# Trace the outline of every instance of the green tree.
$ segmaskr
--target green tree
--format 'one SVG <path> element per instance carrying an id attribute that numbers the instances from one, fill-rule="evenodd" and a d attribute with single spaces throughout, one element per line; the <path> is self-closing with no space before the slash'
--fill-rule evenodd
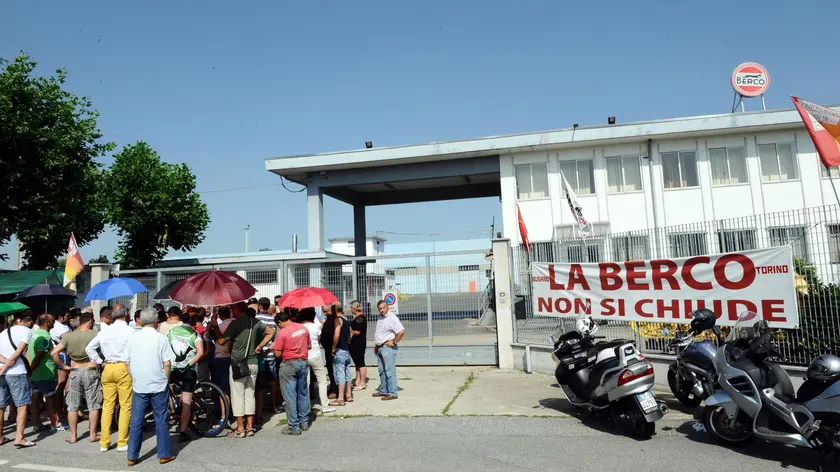
<path id="1" fill-rule="evenodd" d="M 66 250 L 71 231 L 80 247 L 96 238 L 104 230 L 105 216 L 100 196 L 101 170 L 96 158 L 113 149 L 114 144 L 103 142 L 97 123 L 98 114 L 88 98 L 78 96 L 64 89 L 67 74 L 64 69 L 57 70 L 53 76 L 43 77 L 34 75 L 36 64 L 29 55 L 23 54 L 11 61 L 0 59 L 0 245 L 7 243 L 13 233 L 22 242 L 25 268 L 40 269 L 51 267 Z"/>
<path id="2" fill-rule="evenodd" d="M 124 268 L 142 268 L 149 267 L 163 258 L 169 250 L 191 250 L 203 241 L 206 228 L 210 221 L 208 209 L 195 191 L 195 177 L 186 164 L 171 164 L 162 162 L 158 154 L 146 143 L 141 141 L 133 145 L 126 145 L 117 155 L 105 178 L 109 190 L 104 195 L 108 221 L 115 226 L 121 239 L 116 258 Z"/>
<path id="3" fill-rule="evenodd" d="M 89 260 L 88 264 L 99 263 L 107 264 L 110 263 L 108 256 L 104 255 L 100 255 L 95 258 Z"/>

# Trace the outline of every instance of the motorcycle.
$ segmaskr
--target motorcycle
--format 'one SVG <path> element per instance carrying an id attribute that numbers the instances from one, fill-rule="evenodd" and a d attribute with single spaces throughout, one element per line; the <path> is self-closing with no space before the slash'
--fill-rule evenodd
<path id="1" fill-rule="evenodd" d="M 840 459 L 840 358 L 833 355 L 822 355 L 813 360 L 808 369 L 805 383 L 795 393 L 789 375 L 771 359 L 781 358 L 772 341 L 775 334 L 754 312 L 745 312 L 727 337 L 726 342 L 718 351 L 715 362 L 720 389 L 707 399 L 703 414 L 703 423 L 707 432 L 719 443 L 728 446 L 743 446 L 757 438 L 770 442 L 815 449 L 827 456 L 834 454 L 835 460 Z"/>
<path id="2" fill-rule="evenodd" d="M 691 407 L 698 407 L 703 400 L 714 393 L 714 382 L 715 370 L 714 363 L 718 347 L 714 342 L 707 340 L 698 341 L 693 338 L 709 329 L 715 334 L 718 344 L 722 344 L 721 330 L 716 324 L 716 316 L 711 310 L 705 309 L 694 310 L 690 330 L 686 332 L 676 332 L 673 340 L 669 342 L 668 347 L 676 352 L 677 360 L 669 366 L 667 379 L 670 388 L 675 397 L 684 405 Z M 670 335 L 670 330 L 664 328 L 662 333 L 666 336 Z"/>
<path id="3" fill-rule="evenodd" d="M 607 322 L 597 323 L 590 318 L 581 318 L 576 321 L 575 328 L 556 338 L 550 338 L 554 346 L 552 357 L 557 363 L 555 376 L 568 401 L 577 408 L 586 409 L 594 413 L 599 412 L 608 413 L 614 422 L 626 426 L 635 437 L 649 438 L 655 433 L 655 423 L 668 412 L 664 402 L 657 400 L 652 391 L 655 380 L 653 367 L 642 355 L 631 340 L 596 341 L 605 337 L 596 335 L 599 326 Z"/>

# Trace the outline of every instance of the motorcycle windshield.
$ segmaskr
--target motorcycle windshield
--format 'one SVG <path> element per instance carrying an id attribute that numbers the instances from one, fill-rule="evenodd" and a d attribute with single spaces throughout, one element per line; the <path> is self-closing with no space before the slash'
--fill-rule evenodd
<path id="1" fill-rule="evenodd" d="M 725 339 L 726 344 L 742 339 L 748 341 L 760 337 L 762 331 L 767 325 L 766 321 L 762 320 L 757 313 L 750 311 L 746 311 L 741 313 L 738 320 Z"/>

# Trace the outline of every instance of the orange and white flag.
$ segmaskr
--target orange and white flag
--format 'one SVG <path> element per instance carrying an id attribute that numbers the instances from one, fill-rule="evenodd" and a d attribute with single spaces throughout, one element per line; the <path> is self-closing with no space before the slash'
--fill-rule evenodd
<path id="1" fill-rule="evenodd" d="M 792 95 L 793 101 L 803 121 L 819 155 L 824 165 L 830 167 L 840 166 L 840 112 L 829 108 L 820 106 L 800 99 Z"/>
<path id="2" fill-rule="evenodd" d="M 65 287 L 69 287 L 79 273 L 81 273 L 84 268 L 84 263 L 79 251 L 74 235 L 71 233 L 66 259 L 63 284 Z"/>

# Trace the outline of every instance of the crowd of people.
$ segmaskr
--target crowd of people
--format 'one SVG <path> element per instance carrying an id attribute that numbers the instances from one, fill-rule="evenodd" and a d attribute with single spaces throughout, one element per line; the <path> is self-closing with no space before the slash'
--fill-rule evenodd
<path id="1" fill-rule="evenodd" d="M 103 306 L 96 321 L 91 308 L 63 310 L 56 315 L 23 311 L 0 330 L 0 428 L 2 432 L 6 409 L 10 409 L 8 422 L 16 424 L 14 444 L 17 448 L 30 448 L 37 444 L 23 436 L 31 417 L 34 432 L 68 432 L 67 443 L 79 442 L 79 422 L 87 417 L 90 442 L 98 442 L 103 453 L 111 449 L 112 429 L 118 409 L 116 450 L 127 453 L 129 467 L 138 461 L 147 411 L 153 411 L 159 461 L 162 465 L 176 459 L 170 440 L 169 384 L 178 384 L 182 411 L 176 422 L 180 442 L 193 441 L 191 403 L 197 384 L 211 381 L 228 397 L 235 422 L 227 436 L 234 439 L 254 436 L 262 423 L 264 410 L 287 414 L 287 423 L 281 433 L 295 436 L 307 431 L 318 410 L 329 414 L 353 401 L 354 392 L 367 389 L 366 350 L 368 321 L 358 300 L 349 304 L 350 319 L 339 302 L 316 309 L 280 309 L 278 295 L 273 303 L 266 297 L 219 307 L 164 307 L 159 304 L 135 312 L 131 319 L 126 305 Z M 406 330 L 383 300 L 376 305 L 379 313 L 374 340 L 374 350 L 379 368 L 380 386 L 372 395 L 384 401 L 397 400 L 396 352 Z M 0 436 L 0 445 L 13 440 Z M 45 415 L 49 425 L 42 424 Z"/>

